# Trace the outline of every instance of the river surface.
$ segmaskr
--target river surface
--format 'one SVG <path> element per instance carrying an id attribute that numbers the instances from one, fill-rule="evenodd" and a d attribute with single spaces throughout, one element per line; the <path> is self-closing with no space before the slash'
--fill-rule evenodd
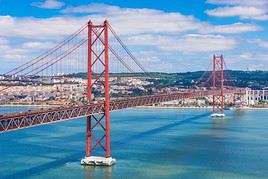
<path id="1" fill-rule="evenodd" d="M 0 135 L 0 178 L 42 178 L 46 179 L 79 178 L 103 178 L 107 179 L 114 178 L 124 179 L 129 178 L 232 178 L 268 178 L 268 111 L 246 111 L 242 112 L 226 111 L 226 118 L 222 120 L 211 120 L 209 110 L 150 109 L 130 109 L 111 112 L 111 139 L 112 157 L 117 159 L 117 163 L 112 167 L 82 167 L 79 160 L 85 156 L 85 118 L 78 119 L 6 133 Z"/>

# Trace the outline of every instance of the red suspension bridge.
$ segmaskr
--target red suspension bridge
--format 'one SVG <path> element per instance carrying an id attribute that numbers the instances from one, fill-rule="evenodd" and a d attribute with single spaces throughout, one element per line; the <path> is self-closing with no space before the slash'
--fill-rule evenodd
<path id="1" fill-rule="evenodd" d="M 124 98 L 122 97 L 111 97 L 110 81 L 112 73 L 121 73 L 130 74 L 136 72 L 141 73 L 143 77 L 152 78 L 152 73 L 149 73 L 130 51 L 107 21 L 99 25 L 95 25 L 90 21 L 76 32 L 57 45 L 36 58 L 29 61 L 11 70 L 4 74 L 9 79 L 6 86 L 0 89 L 0 94 L 4 94 L 10 92 L 19 85 L 15 81 L 20 81 L 27 84 L 33 83 L 33 79 L 40 79 L 44 80 L 49 79 L 59 78 L 60 74 L 70 74 L 84 71 L 87 75 L 87 81 L 81 94 L 86 100 L 83 104 L 72 105 L 67 103 L 57 107 L 41 108 L 28 111 L 20 111 L 9 113 L 3 113 L 0 117 L 0 133 L 57 122 L 68 120 L 81 117 L 86 117 L 87 122 L 86 131 L 86 158 L 82 159 L 81 164 L 89 164 L 110 165 L 116 161 L 111 158 L 110 139 L 110 111 L 140 106 L 157 104 L 163 102 L 208 96 L 212 96 L 213 102 L 213 112 L 214 116 L 224 117 L 224 95 L 232 93 L 237 94 L 245 93 L 244 89 L 224 86 L 224 60 L 222 55 L 213 57 L 212 72 L 208 79 L 203 78 L 208 76 L 204 73 L 196 83 L 196 85 L 208 87 L 205 89 L 190 89 L 182 91 L 176 91 Z M 57 92 L 54 98 L 64 101 L 67 98 L 64 92 L 67 89 L 57 87 Z M 104 157 L 93 157 L 92 154 L 97 150 L 104 150 Z M 95 100 L 98 92 L 102 100 Z"/>

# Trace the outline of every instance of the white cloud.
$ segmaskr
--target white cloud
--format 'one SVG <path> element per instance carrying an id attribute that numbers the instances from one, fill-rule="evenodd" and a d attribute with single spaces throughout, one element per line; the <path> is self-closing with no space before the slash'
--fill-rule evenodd
<path id="1" fill-rule="evenodd" d="M 262 20 L 266 20 L 268 19 L 267 10 L 259 7 L 241 6 L 235 6 L 231 7 L 227 6 L 229 7 L 220 7 L 215 9 L 209 10 L 206 11 L 207 14 L 211 16 L 222 17 L 227 17 L 238 16 L 242 19 L 249 19 Z"/>
<path id="2" fill-rule="evenodd" d="M 263 20 L 267 20 L 268 18 L 268 1 L 266 0 L 207 0 L 207 3 L 214 4 L 222 6 L 220 7 L 215 9 L 209 10 L 206 11 L 207 14 L 212 16 L 221 17 L 228 17 L 237 16 L 243 19 Z"/>
<path id="3" fill-rule="evenodd" d="M 4 41 L 2 41 L 0 38 L 0 58 L 2 62 L 6 62 L 13 61 L 17 62 L 21 60 L 25 60 L 26 58 L 26 54 L 30 52 L 26 49 L 13 47 L 11 46 L 9 41 L 4 39 Z M 1 41 L 4 42 L 5 43 L 1 43 Z"/>
<path id="4" fill-rule="evenodd" d="M 150 9 L 141 9 L 121 8 L 113 6 L 112 7 L 105 5 L 101 4 L 99 5 L 94 4 L 88 6 L 88 12 L 94 12 L 94 8 L 99 10 L 95 12 L 95 16 L 109 19 L 114 26 L 120 34 L 126 34 L 149 33 L 158 33 L 179 32 L 183 32 L 196 30 L 200 28 L 204 24 L 192 16 L 186 16 L 179 13 L 167 13 L 162 11 Z M 82 7 L 75 7 L 76 11 L 78 12 L 80 8 L 85 9 Z M 98 5 L 100 8 L 97 8 Z"/>
<path id="5" fill-rule="evenodd" d="M 5 36 L 20 37 L 38 39 L 45 39 L 57 36 L 60 36 L 70 34 L 76 30 L 83 24 L 87 21 L 87 18 L 64 17 L 60 17 L 44 18 L 42 19 L 29 17 L 25 18 L 19 18 L 8 16 L 0 16 L 0 35 Z"/>
<path id="6" fill-rule="evenodd" d="M 251 31 L 257 31 L 262 29 L 259 26 L 252 24 L 239 23 L 227 25 L 218 26 L 214 26 L 210 24 L 200 21 L 192 16 L 186 16 L 179 13 L 167 13 L 162 11 L 150 9 L 142 9 L 120 8 L 117 6 L 110 6 L 103 4 L 92 4 L 85 6 L 69 7 L 61 11 L 64 13 L 88 13 L 108 17 L 111 22 L 119 29 L 119 33 L 125 34 L 150 33 L 155 33 L 162 32 L 160 33 L 174 32 L 197 31 L 204 33 L 241 33 Z"/>
<path id="7" fill-rule="evenodd" d="M 53 47 L 54 47 L 55 44 L 51 42 L 36 42 L 38 41 L 30 42 L 32 41 L 28 42 L 22 44 L 22 48 L 29 49 L 49 49 Z"/>
<path id="8" fill-rule="evenodd" d="M 252 70 L 268 70 L 268 65 L 267 61 L 268 57 L 268 53 L 267 52 L 259 53 L 261 52 L 257 50 L 255 51 L 245 51 L 239 52 L 236 54 L 225 55 L 225 58 L 229 67 L 232 67 L 232 69 Z"/>
<path id="9" fill-rule="evenodd" d="M 119 35 L 132 35 L 148 33 L 148 34 L 155 33 L 184 33 L 188 32 L 217 33 L 237 33 L 260 30 L 260 27 L 253 24 L 233 24 L 221 26 L 216 26 L 200 21 L 192 16 L 186 16 L 179 13 L 167 13 L 162 11 L 149 9 L 140 9 L 120 8 L 116 6 L 111 6 L 100 4 L 94 4 L 84 7 L 84 6 L 76 7 L 72 10 L 69 8 L 63 10 L 69 12 L 94 12 L 94 14 L 88 14 L 81 16 L 75 16 L 69 15 L 47 18 L 35 18 L 29 17 L 19 18 L 8 16 L 0 16 L 0 36 L 13 36 L 35 39 L 48 39 L 70 34 L 79 28 L 81 25 L 86 23 L 89 19 L 93 19 L 95 23 L 101 23 L 104 19 L 108 19 Z"/>
<path id="10" fill-rule="evenodd" d="M 133 36 L 128 39 L 128 44 L 133 45 L 147 45 L 154 46 L 157 48 L 161 50 L 173 52 L 181 52 L 185 53 L 196 52 L 212 52 L 230 50 L 235 48 L 236 47 L 237 43 L 234 39 L 228 38 L 218 35 L 205 35 L 195 34 L 191 34 L 189 35 L 185 35 L 181 37 L 180 36 L 176 36 L 154 35 L 143 35 Z"/>
<path id="11" fill-rule="evenodd" d="M 204 33 L 220 33 L 233 34 L 246 32 L 250 32 L 259 31 L 263 29 L 261 27 L 254 24 L 238 23 L 233 23 L 235 24 L 223 25 L 211 26 L 208 28 L 204 28 L 199 30 L 199 32 Z"/>
<path id="12" fill-rule="evenodd" d="M 266 48 L 268 49 L 268 41 L 266 41 L 259 39 L 256 39 L 248 41 L 251 43 L 257 44 L 259 47 Z"/>
<path id="13" fill-rule="evenodd" d="M 231 50 L 236 48 L 238 42 L 229 34 L 248 32 L 261 30 L 261 27 L 254 24 L 240 23 L 221 25 L 213 25 L 207 22 L 201 21 L 195 17 L 178 13 L 172 13 L 151 9 L 141 9 L 121 8 L 117 6 L 110 6 L 102 4 L 93 4 L 93 5 L 74 7 L 69 7 L 63 10 L 61 16 L 46 18 L 0 16 L 0 35 L 6 44 L 1 44 L 1 37 L 0 40 L 0 49 L 6 49 L 5 53 L 0 54 L 0 60 L 11 60 L 27 59 L 26 56 L 34 56 L 41 51 L 52 46 L 54 42 L 59 42 L 67 35 L 71 34 L 84 24 L 91 18 L 95 24 L 102 23 L 106 18 L 123 40 L 128 39 L 126 44 L 138 45 L 132 48 L 135 54 L 139 51 L 136 47 L 141 46 L 145 46 L 144 51 L 153 50 L 153 55 L 137 56 L 145 61 L 145 63 L 150 64 L 149 60 L 154 61 L 160 70 L 162 66 L 168 67 L 166 71 L 174 65 L 165 61 L 165 65 L 159 66 L 165 58 L 169 60 L 179 58 L 178 53 L 183 53 L 187 55 L 191 53 L 205 53 L 209 54 L 213 52 Z M 8 44 L 10 38 L 15 39 L 23 39 L 22 43 L 15 46 Z M 222 36 L 227 33 L 229 36 Z M 81 13 L 77 17 L 77 13 Z"/>
<path id="14" fill-rule="evenodd" d="M 13 61 L 14 62 L 18 63 L 19 61 L 23 61 L 30 60 L 26 58 L 28 57 L 25 55 L 10 53 L 9 54 L 5 54 L 0 56 L 3 60 L 4 58 L 4 61 L 9 62 Z"/>
<path id="15" fill-rule="evenodd" d="M 207 0 L 207 3 L 216 4 L 221 4 L 236 5 L 252 6 L 259 6 L 268 5 L 268 1 L 266 0 Z"/>
<path id="16" fill-rule="evenodd" d="M 9 40 L 5 38 L 1 37 L 0 38 L 0 45 L 4 45 L 9 43 Z"/>
<path id="17" fill-rule="evenodd" d="M 113 6 L 104 4 L 98 4 L 94 3 L 92 4 L 86 5 L 74 7 L 72 6 L 70 6 L 60 11 L 63 13 L 108 13 L 106 14 L 111 13 L 117 12 L 121 9 L 117 6 Z M 128 9 L 131 10 L 133 9 Z"/>
<path id="18" fill-rule="evenodd" d="M 252 58 L 252 53 L 246 52 L 244 52 L 238 55 L 239 56 L 239 60 L 243 59 L 247 60 Z"/>
<path id="19" fill-rule="evenodd" d="M 43 2 L 34 2 L 33 1 L 32 6 L 40 7 L 39 8 L 54 9 L 58 9 L 64 6 L 65 3 L 55 0 L 46 0 Z"/>

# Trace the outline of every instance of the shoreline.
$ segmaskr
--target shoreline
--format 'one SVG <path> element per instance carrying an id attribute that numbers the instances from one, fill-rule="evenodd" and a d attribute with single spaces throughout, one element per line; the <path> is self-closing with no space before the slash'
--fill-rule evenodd
<path id="1" fill-rule="evenodd" d="M 171 106 L 138 106 L 140 107 L 136 107 L 134 108 L 147 109 L 145 108 L 150 109 L 199 109 L 203 110 L 212 109 L 212 106 L 204 107 L 193 107 L 195 106 L 187 107 Z M 235 110 L 226 109 L 229 111 L 242 111 L 257 110 L 268 110 L 268 107 L 261 108 L 259 107 L 248 107 L 250 108 L 235 109 L 237 110 L 233 109 Z"/>
<path id="2" fill-rule="evenodd" d="M 30 104 L 17 104 L 19 105 L 15 104 L 1 104 L 0 107 L 57 107 L 57 105 L 44 105 Z"/>
<path id="3" fill-rule="evenodd" d="M 193 107 L 195 106 L 190 107 L 186 107 L 172 106 L 140 106 L 138 107 L 134 107 L 137 108 L 145 108 L 143 109 L 148 108 L 163 109 L 209 109 L 213 107 Z"/>
<path id="4" fill-rule="evenodd" d="M 212 106 L 200 107 L 191 106 L 187 107 L 175 106 L 138 106 L 133 108 L 140 109 L 198 109 L 205 110 L 212 109 Z M 60 107 L 57 105 L 45 105 L 27 104 L 17 104 L 19 105 L 13 104 L 1 104 L 0 107 Z M 249 108 L 235 109 L 233 110 L 235 111 L 240 111 L 257 110 L 268 110 L 268 107 L 247 107 Z M 224 109 L 227 110 L 231 110 L 229 109 Z"/>

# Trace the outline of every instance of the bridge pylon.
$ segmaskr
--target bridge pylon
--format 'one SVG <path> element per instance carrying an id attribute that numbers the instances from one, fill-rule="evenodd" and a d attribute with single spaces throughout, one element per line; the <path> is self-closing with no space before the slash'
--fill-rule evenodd
<path id="1" fill-rule="evenodd" d="M 212 115 L 210 115 L 214 118 L 222 118 L 225 116 L 224 113 L 224 60 L 223 55 L 218 56 L 214 55 L 213 56 L 213 61 L 212 78 L 212 82 L 213 98 Z"/>
<path id="2" fill-rule="evenodd" d="M 81 160 L 81 165 L 112 165 L 115 163 L 115 159 L 111 158 L 110 141 L 110 114 L 109 73 L 109 56 L 108 31 L 109 26 L 108 21 L 104 21 L 104 23 L 99 25 L 93 25 L 90 20 L 88 23 L 88 64 L 87 66 L 88 70 L 87 79 L 88 77 L 87 92 L 87 97 L 90 104 L 93 100 L 92 93 L 93 86 L 97 84 L 102 86 L 104 90 L 104 101 L 103 99 L 104 106 L 103 113 L 96 115 L 87 116 L 86 139 L 86 157 Z M 99 154 L 102 152 L 104 156 L 92 156 L 93 151 Z"/>

